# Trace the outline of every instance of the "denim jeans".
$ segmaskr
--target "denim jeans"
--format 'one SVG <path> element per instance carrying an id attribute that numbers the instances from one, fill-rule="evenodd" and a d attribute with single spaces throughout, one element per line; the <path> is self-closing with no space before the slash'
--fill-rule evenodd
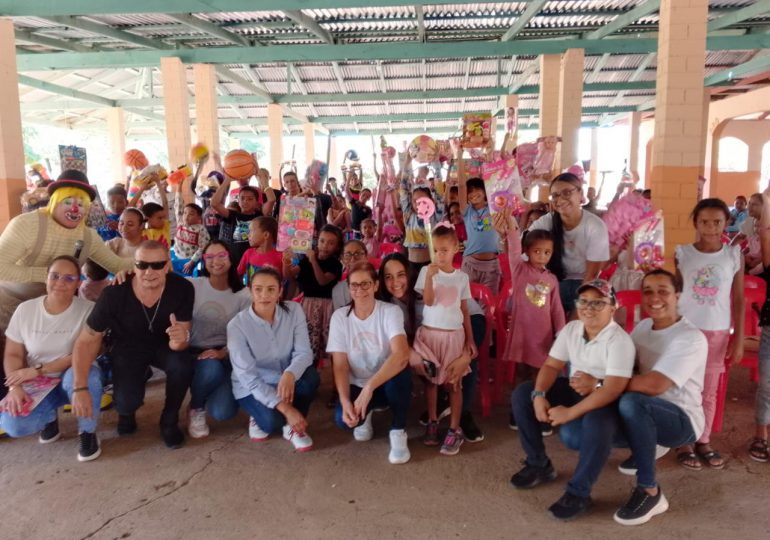
<path id="1" fill-rule="evenodd" d="M 209 415 L 216 420 L 223 421 L 234 417 L 238 409 L 238 405 L 233 395 L 230 374 L 231 369 L 227 358 L 222 360 L 214 359 L 197 360 L 199 351 L 190 351 L 193 356 L 194 368 L 194 373 L 190 389 L 191 394 L 190 409 L 200 409 L 205 408 Z"/>
<path id="2" fill-rule="evenodd" d="M 286 419 L 277 409 L 267 407 L 250 395 L 237 400 L 240 405 L 255 421 L 263 432 L 272 433 L 279 431 L 286 424 Z M 307 368 L 301 377 L 295 381 L 295 389 L 293 405 L 303 416 L 307 417 L 311 403 L 315 398 L 320 382 L 320 378 L 315 368 L 311 367 Z"/>
<path id="3" fill-rule="evenodd" d="M 478 359 L 473 359 L 470 364 L 471 372 L 464 376 L 462 380 L 462 391 L 463 397 L 462 412 L 470 412 L 475 398 L 477 388 L 478 376 Z M 486 320 L 485 316 L 478 314 L 470 317 L 471 326 L 474 342 L 477 348 L 480 349 L 483 341 L 486 330 Z"/>
<path id="4" fill-rule="evenodd" d="M 575 310 L 575 302 L 577 298 L 577 290 L 582 283 L 582 280 L 576 279 L 566 279 L 559 282 L 559 289 L 560 297 L 565 314 L 569 315 L 569 313 Z"/>
<path id="5" fill-rule="evenodd" d="M 367 409 L 367 414 L 371 409 L 389 406 L 392 415 L 391 426 L 392 430 L 406 429 L 407 416 L 410 405 L 412 385 L 411 371 L 408 367 L 379 387 L 375 389 Z M 342 405 L 338 402 L 335 413 L 335 422 L 341 428 L 347 430 L 352 429 L 343 421 Z M 362 388 L 355 385 L 350 385 L 350 399 L 353 403 L 361 392 Z"/>
<path id="6" fill-rule="evenodd" d="M 42 431 L 46 424 L 56 420 L 58 408 L 71 402 L 74 376 L 72 368 L 68 368 L 65 373 L 60 384 L 48 394 L 28 416 L 12 416 L 7 413 L 0 414 L 0 426 L 10 437 L 22 437 L 34 434 Z M 99 415 L 103 388 L 99 368 L 92 364 L 89 372 L 87 384 L 92 401 L 92 416 L 88 418 L 77 418 L 79 433 L 92 433 L 96 431 Z"/>
<path id="7" fill-rule="evenodd" d="M 759 425 L 766 425 L 770 424 L 770 326 L 762 328 L 758 360 L 759 379 L 756 400 L 756 423 Z"/>
<path id="8" fill-rule="evenodd" d="M 694 443 L 696 439 L 690 419 L 680 407 L 664 399 L 635 392 L 629 392 L 622 395 L 618 403 L 618 409 L 622 423 L 622 429 L 631 449 L 637 468 L 637 486 L 644 488 L 652 488 L 656 486 L 655 473 L 655 452 L 656 444 L 672 448 Z"/>
<path id="9" fill-rule="evenodd" d="M 591 411 L 579 418 L 561 426 L 559 430 L 560 438 L 568 448 L 579 451 L 579 460 L 575 471 L 567 486 L 567 492 L 580 497 L 588 497 L 594 484 L 606 462 L 611 451 L 613 439 L 619 428 L 619 420 L 615 403 Z M 534 388 L 534 382 L 528 381 L 517 387 L 512 394 L 512 410 L 518 426 L 521 443 L 526 455 L 526 463 L 532 466 L 543 467 L 548 463 L 540 423 L 535 416 L 531 393 Z M 551 405 L 570 407 L 581 401 L 582 397 L 570 388 L 568 379 L 559 377 L 547 393 L 546 398 Z"/>

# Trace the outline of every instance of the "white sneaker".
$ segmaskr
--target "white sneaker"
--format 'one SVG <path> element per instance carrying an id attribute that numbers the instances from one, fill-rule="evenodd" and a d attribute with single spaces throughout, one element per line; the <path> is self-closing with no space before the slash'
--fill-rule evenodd
<path id="1" fill-rule="evenodd" d="M 370 411 L 367 415 L 363 424 L 353 429 L 353 436 L 356 441 L 363 442 L 371 440 L 373 436 L 372 415 L 374 411 Z"/>
<path id="2" fill-rule="evenodd" d="M 656 450 L 655 459 L 658 460 L 665 456 L 670 450 L 670 448 L 659 445 L 656 445 Z"/>
<path id="3" fill-rule="evenodd" d="M 249 433 L 249 437 L 252 441 L 259 442 L 266 441 L 269 437 L 269 433 L 264 432 L 258 425 L 254 419 L 250 417 L 248 432 Z"/>
<path id="4" fill-rule="evenodd" d="M 392 464 L 403 464 L 409 462 L 411 455 L 407 443 L 408 437 L 405 430 L 401 429 L 402 430 L 391 430 L 389 434 L 390 440 L 390 445 L 389 462 Z"/>
<path id="5" fill-rule="evenodd" d="M 289 425 L 283 425 L 283 438 L 292 443 L 297 452 L 306 452 L 312 450 L 313 446 L 313 442 L 311 437 L 305 433 L 297 433 Z"/>
<path id="6" fill-rule="evenodd" d="M 188 431 L 191 438 L 199 439 L 207 437 L 210 433 L 210 431 L 206 421 L 206 413 L 205 409 L 189 409 L 188 416 Z"/>

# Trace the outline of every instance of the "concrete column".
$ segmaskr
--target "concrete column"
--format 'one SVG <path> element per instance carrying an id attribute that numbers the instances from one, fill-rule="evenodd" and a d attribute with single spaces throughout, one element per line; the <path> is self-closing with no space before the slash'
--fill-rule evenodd
<path id="1" fill-rule="evenodd" d="M 112 107 L 107 110 L 107 120 L 110 149 L 110 160 L 111 182 L 125 184 L 126 178 L 126 167 L 124 161 L 124 155 L 126 150 L 125 137 L 125 117 L 123 108 L 119 107 Z"/>
<path id="2" fill-rule="evenodd" d="M 708 126 L 704 124 L 703 88 L 705 49 L 707 26 L 708 0 L 661 0 L 657 68 L 655 133 L 652 152 L 651 187 L 654 206 L 662 210 L 665 218 L 665 258 L 671 264 L 675 245 L 693 242 L 694 233 L 689 216 L 697 198 L 697 178 L 703 166 L 705 152 L 704 133 Z"/>
<path id="3" fill-rule="evenodd" d="M 0 19 L 0 135 L 0 195 L 0 231 L 5 228 L 10 219 L 21 212 L 20 198 L 26 188 L 23 145 L 17 70 L 14 27 L 11 19 Z"/>
<path id="4" fill-rule="evenodd" d="M 271 175 L 274 184 L 279 184 L 272 187 L 279 187 L 281 182 L 280 175 L 280 168 L 283 161 L 283 143 L 282 139 L 283 135 L 283 112 L 280 105 L 271 103 L 267 107 L 268 132 L 270 144 L 270 165 Z"/>
<path id="5" fill-rule="evenodd" d="M 206 64 L 195 64 L 193 68 L 196 118 L 196 129 L 197 141 L 206 145 L 210 152 L 220 152 L 220 145 L 216 86 L 218 81 L 214 65 Z M 202 174 L 206 175 L 209 171 L 204 168 Z"/>
<path id="6" fill-rule="evenodd" d="M 161 77 L 163 88 L 163 94 L 168 155 L 169 161 L 168 166 L 172 169 L 185 164 L 189 161 L 189 152 L 191 145 L 189 107 L 186 68 L 179 58 L 173 57 L 163 57 L 161 61 Z"/>
<path id="7" fill-rule="evenodd" d="M 519 95 L 505 95 L 505 103 L 504 114 L 505 124 L 504 126 L 507 137 L 505 148 L 502 149 L 507 152 L 511 152 L 517 146 L 518 124 Z M 509 132 L 508 124 L 512 117 L 512 128 Z"/>
<path id="8" fill-rule="evenodd" d="M 340 176 L 341 172 L 339 168 L 339 165 L 337 152 L 336 137 L 332 136 L 328 136 L 328 142 L 329 148 L 328 153 L 329 157 L 328 164 L 328 176 L 337 178 L 337 183 L 338 187 L 342 186 L 345 180 Z"/>
<path id="9" fill-rule="evenodd" d="M 582 116 L 583 77 L 584 71 L 584 49 L 568 49 L 562 56 L 560 64 L 559 87 L 559 99 L 558 132 L 562 139 L 559 152 L 557 156 L 555 170 L 560 171 L 567 168 L 578 161 L 578 139 Z"/>
<path id="10" fill-rule="evenodd" d="M 633 112 L 628 114 L 628 122 L 630 131 L 629 146 L 628 169 L 629 173 L 638 173 L 639 155 L 640 129 L 642 114 L 641 112 Z"/>
<path id="11" fill-rule="evenodd" d="M 548 54 L 540 56 L 539 93 L 540 136 L 551 136 L 558 135 L 560 72 L 561 58 L 559 54 Z"/>
<path id="12" fill-rule="evenodd" d="M 310 123 L 303 124 L 303 129 L 305 148 L 305 167 L 309 166 L 315 158 L 315 139 L 314 126 Z"/>
<path id="13" fill-rule="evenodd" d="M 589 186 L 597 188 L 598 186 L 598 128 L 591 128 L 591 146 L 589 180 Z"/>

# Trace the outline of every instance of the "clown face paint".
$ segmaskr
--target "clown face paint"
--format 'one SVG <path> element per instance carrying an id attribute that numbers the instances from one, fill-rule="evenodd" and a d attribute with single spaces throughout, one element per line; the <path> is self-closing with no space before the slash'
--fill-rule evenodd
<path id="1" fill-rule="evenodd" d="M 54 210 L 53 217 L 55 221 L 64 227 L 69 228 L 76 228 L 85 217 L 85 203 L 82 197 L 69 197 L 64 199 L 58 204 Z"/>

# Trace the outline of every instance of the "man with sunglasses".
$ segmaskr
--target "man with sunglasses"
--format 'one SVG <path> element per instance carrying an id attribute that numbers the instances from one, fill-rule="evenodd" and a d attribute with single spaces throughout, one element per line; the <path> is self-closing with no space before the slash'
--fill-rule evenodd
<path id="1" fill-rule="evenodd" d="M 160 419 L 160 431 L 165 444 L 170 448 L 178 448 L 183 444 L 184 436 L 178 425 L 179 410 L 190 386 L 194 368 L 191 358 L 183 352 L 189 343 L 195 289 L 187 280 L 170 272 L 169 251 L 157 241 L 144 241 L 135 253 L 135 273 L 122 284 L 105 289 L 96 304 L 76 342 L 73 353 L 74 383 L 73 411 L 78 417 L 91 415 L 91 405 L 86 395 L 77 394 L 78 388 L 86 385 L 88 371 L 100 350 L 105 333 L 109 331 L 112 345 L 113 377 L 115 406 L 119 416 L 117 429 L 119 435 L 130 435 L 137 430 L 135 412 L 143 403 L 145 391 L 145 372 L 150 365 L 166 372 L 166 400 Z"/>

